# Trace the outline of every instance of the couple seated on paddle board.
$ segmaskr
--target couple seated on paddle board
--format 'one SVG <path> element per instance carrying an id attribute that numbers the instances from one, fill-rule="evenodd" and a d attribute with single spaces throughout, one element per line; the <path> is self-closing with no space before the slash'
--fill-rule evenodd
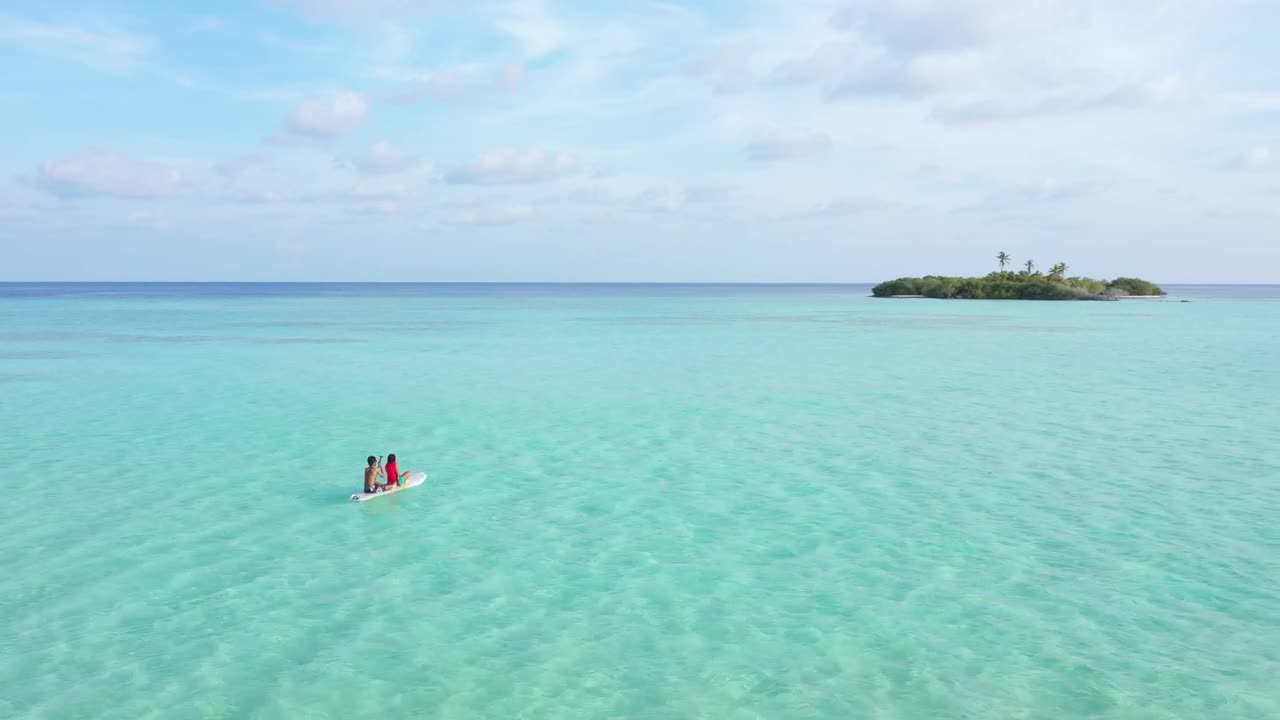
<path id="1" fill-rule="evenodd" d="M 411 473 L 407 472 L 399 472 L 396 454 L 388 454 L 385 470 L 381 463 L 381 456 L 377 457 L 371 456 L 367 457 L 367 466 L 364 472 L 364 493 L 386 492 L 398 485 L 402 485 Z M 384 478 L 384 482 L 380 484 L 376 483 L 378 478 Z"/>

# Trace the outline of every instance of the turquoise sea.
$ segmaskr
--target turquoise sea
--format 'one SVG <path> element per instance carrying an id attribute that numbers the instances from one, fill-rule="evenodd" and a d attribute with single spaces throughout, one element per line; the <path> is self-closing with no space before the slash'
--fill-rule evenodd
<path id="1" fill-rule="evenodd" d="M 1173 287 L 1171 300 L 1088 304 L 869 299 L 863 286 L 226 285 L 0 284 L 0 465 L 6 497 L 0 517 L 0 718 L 340 718 L 1069 719 L 1280 718 L 1280 287 Z M 366 455 L 392 453 L 432 476 L 423 487 L 361 505 L 351 503 Z"/>

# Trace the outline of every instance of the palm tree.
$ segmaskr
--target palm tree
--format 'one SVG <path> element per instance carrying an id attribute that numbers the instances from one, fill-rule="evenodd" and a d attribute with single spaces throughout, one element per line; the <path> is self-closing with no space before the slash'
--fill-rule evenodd
<path id="1" fill-rule="evenodd" d="M 1033 260 L 1028 259 L 1025 264 L 1027 274 L 1031 274 L 1035 268 Z"/>
<path id="2" fill-rule="evenodd" d="M 1067 269 L 1067 264 L 1060 262 L 1052 266 L 1049 277 L 1054 280 L 1060 280 L 1064 279 Z"/>
<path id="3" fill-rule="evenodd" d="M 999 262 L 1000 271 L 1003 272 L 1005 268 L 1011 261 L 1011 257 L 1006 252 L 1002 251 L 996 256 Z"/>

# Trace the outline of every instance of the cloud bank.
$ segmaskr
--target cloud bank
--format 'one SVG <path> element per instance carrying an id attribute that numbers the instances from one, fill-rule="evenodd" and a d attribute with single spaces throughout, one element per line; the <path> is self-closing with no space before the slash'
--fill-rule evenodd
<path id="1" fill-rule="evenodd" d="M 120 267 L 100 231 L 128 228 L 134 243 L 155 235 L 158 267 L 248 267 L 305 277 L 344 273 L 343 253 L 375 244 L 406 273 L 488 278 L 505 267 L 551 279 L 871 279 L 918 270 L 914 258 L 930 257 L 930 271 L 965 273 L 985 268 L 993 246 L 1024 256 L 1062 257 L 1083 272 L 1210 280 L 1260 279 L 1279 218 L 1277 152 L 1280 82 L 1265 70 L 1280 63 L 1269 29 L 1280 25 L 1280 7 L 1251 0 L 1170 0 L 1152 5 L 1082 0 L 757 0 L 729 5 L 709 2 L 584 3 L 573 0 L 267 0 L 237 8 L 176 15 L 141 6 L 112 13 L 89 3 L 27 4 L 0 11 L 0 49 L 12 71 L 0 96 L 11 109 L 0 201 L 8 237 L 42 237 L 16 254 L 30 271 L 57 252 L 92 258 L 94 267 Z M 291 264 L 272 264 L 252 238 L 291 237 Z M 180 248 L 158 243 L 177 231 L 192 239 Z M 1206 259 L 1205 237 L 1226 248 Z M 255 262 L 217 264 L 223 255 Z"/>

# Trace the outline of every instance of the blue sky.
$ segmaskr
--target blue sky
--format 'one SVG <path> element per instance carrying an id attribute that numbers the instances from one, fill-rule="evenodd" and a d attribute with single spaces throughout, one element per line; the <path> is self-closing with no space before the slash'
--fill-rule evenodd
<path id="1" fill-rule="evenodd" d="M 1272 0 L 748 0 L 593 2 L 578 0 L 266 0 L 262 2 L 10 2 L 0 9 L 0 121 L 7 151 L 0 158 L 0 279 L 214 280 L 872 281 L 905 274 L 985 272 L 999 251 L 1099 277 L 1138 274 L 1165 282 L 1280 282 L 1280 51 L 1273 41 L 1280 5 Z"/>

